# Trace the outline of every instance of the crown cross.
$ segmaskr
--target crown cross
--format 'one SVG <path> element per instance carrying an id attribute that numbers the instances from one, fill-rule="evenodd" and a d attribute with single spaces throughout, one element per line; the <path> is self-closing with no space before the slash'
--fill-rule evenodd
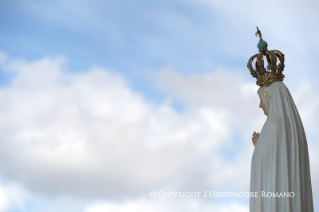
<path id="1" fill-rule="evenodd" d="M 255 34 L 256 37 L 259 36 L 261 42 L 262 41 L 263 41 L 261 32 L 258 27 L 257 25 L 256 29 L 257 27 L 257 32 Z"/>

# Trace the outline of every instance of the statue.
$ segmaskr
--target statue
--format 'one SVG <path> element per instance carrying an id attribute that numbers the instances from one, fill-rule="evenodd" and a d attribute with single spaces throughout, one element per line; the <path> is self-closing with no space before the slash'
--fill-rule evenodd
<path id="1" fill-rule="evenodd" d="M 250 192 L 257 192 L 257 196 L 250 196 L 250 212 L 314 212 L 313 205 L 312 188 L 310 176 L 310 172 L 308 148 L 306 137 L 302 122 L 295 104 L 289 90 L 283 82 L 285 76 L 282 73 L 284 69 L 284 54 L 277 50 L 267 50 L 268 44 L 262 38 L 261 33 L 257 26 L 257 31 L 256 36 L 259 35 L 260 39 L 257 46 L 260 52 L 252 56 L 247 64 L 252 76 L 256 78 L 256 84 L 260 86 L 257 92 L 260 99 L 260 103 L 259 107 L 262 108 L 267 119 L 260 133 L 253 132 L 252 141 L 255 147 L 252 158 L 251 167 Z M 264 55 L 268 61 L 267 71 L 264 66 Z M 252 63 L 256 58 L 255 67 L 254 69 Z M 280 63 L 277 66 L 277 59 Z"/>

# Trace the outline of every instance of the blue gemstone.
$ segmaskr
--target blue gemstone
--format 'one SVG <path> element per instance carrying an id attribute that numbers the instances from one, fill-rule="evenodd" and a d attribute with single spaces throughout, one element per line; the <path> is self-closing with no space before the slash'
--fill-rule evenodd
<path id="1" fill-rule="evenodd" d="M 268 45 L 266 41 L 259 41 L 257 45 L 257 46 L 259 50 L 263 49 L 267 49 Z"/>

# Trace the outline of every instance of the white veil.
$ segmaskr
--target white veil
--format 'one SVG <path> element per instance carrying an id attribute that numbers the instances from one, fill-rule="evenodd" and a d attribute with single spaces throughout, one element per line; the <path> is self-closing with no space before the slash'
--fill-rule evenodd
<path id="1" fill-rule="evenodd" d="M 292 97 L 288 89 L 283 82 L 277 81 L 272 83 L 269 87 L 263 86 L 259 88 L 258 93 L 263 102 L 266 107 L 267 119 L 262 129 L 252 157 L 250 189 L 251 192 L 258 192 L 258 197 L 250 197 L 250 212 L 313 212 L 313 201 L 310 174 L 308 149 L 306 137 L 300 116 L 295 105 Z M 277 193 L 295 192 L 289 194 L 294 194 L 294 197 L 267 197 L 267 192 Z"/>

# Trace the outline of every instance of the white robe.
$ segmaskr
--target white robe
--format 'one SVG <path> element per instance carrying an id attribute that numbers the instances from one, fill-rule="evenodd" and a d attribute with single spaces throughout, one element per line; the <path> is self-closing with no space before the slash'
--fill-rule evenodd
<path id="1" fill-rule="evenodd" d="M 310 174 L 308 149 L 306 137 L 300 117 L 291 95 L 284 83 L 280 81 L 275 81 L 269 87 L 263 86 L 259 88 L 258 93 L 263 102 L 266 107 L 268 117 L 262 129 L 252 157 L 250 189 L 251 192 L 257 192 L 258 197 L 250 197 L 250 212 L 313 212 L 313 201 Z M 294 192 L 289 194 L 295 197 L 274 197 L 267 192 L 277 193 Z"/>

